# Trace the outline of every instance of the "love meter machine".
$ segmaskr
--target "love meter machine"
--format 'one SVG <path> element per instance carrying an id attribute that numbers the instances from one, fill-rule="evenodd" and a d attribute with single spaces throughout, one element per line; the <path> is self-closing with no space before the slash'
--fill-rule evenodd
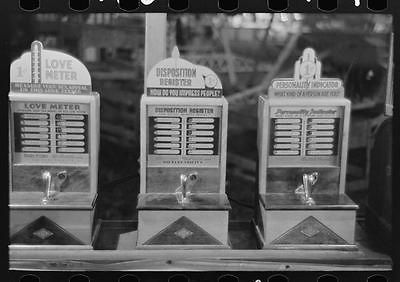
<path id="1" fill-rule="evenodd" d="M 357 205 L 345 194 L 345 184 L 351 102 L 344 97 L 343 83 L 340 79 L 321 78 L 321 63 L 317 60 L 314 49 L 307 48 L 295 65 L 294 79 L 275 79 L 269 88 L 268 95 L 259 97 L 258 119 L 259 183 L 259 210 L 256 229 L 263 248 L 355 249 L 354 235 L 355 231 Z"/>
<path id="2" fill-rule="evenodd" d="M 84 65 L 74 57 L 58 51 L 45 50 L 40 41 L 34 41 L 31 46 L 31 51 L 25 53 L 11 64 L 10 75 L 9 111 L 10 127 L 10 248 L 76 248 L 91 249 L 93 220 L 97 193 L 97 179 L 99 136 L 99 94 L 92 91 L 90 74 Z"/>
<path id="3" fill-rule="evenodd" d="M 148 75 L 147 84 L 147 94 L 143 95 L 141 102 L 141 185 L 137 208 L 138 212 L 138 231 L 137 248 L 229 248 L 228 239 L 228 216 L 230 205 L 225 190 L 227 127 L 227 117 L 228 105 L 226 100 L 222 95 L 222 87 L 221 82 L 215 73 L 206 67 L 195 65 L 179 57 L 179 51 L 175 46 L 171 57 L 161 61 L 152 68 Z"/>

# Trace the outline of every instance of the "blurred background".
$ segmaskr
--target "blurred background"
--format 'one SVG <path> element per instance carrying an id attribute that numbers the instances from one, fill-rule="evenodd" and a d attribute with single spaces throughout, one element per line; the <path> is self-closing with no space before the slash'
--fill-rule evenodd
<path id="1" fill-rule="evenodd" d="M 346 192 L 362 207 L 358 216 L 362 219 L 370 178 L 371 150 L 374 138 L 374 131 L 381 121 L 384 113 L 388 71 L 390 36 L 392 29 L 392 19 L 390 15 L 376 14 L 277 14 L 255 14 L 245 13 L 232 15 L 222 14 L 168 14 L 167 38 L 168 54 L 176 44 L 179 48 L 182 57 L 196 64 L 208 66 L 220 76 L 229 105 L 227 191 L 233 208 L 230 220 L 246 220 L 252 217 L 256 192 L 256 180 L 257 96 L 266 94 L 269 83 L 274 77 L 292 77 L 295 62 L 305 47 L 313 47 L 322 63 L 323 77 L 340 77 L 345 83 L 345 94 L 352 102 L 352 114 Z M 139 103 L 144 83 L 145 15 L 141 14 L 57 14 L 15 15 L 11 29 L 16 31 L 10 43 L 14 59 L 29 49 L 32 40 L 41 40 L 46 48 L 58 49 L 76 56 L 88 67 L 92 77 L 93 89 L 101 94 L 101 145 L 100 152 L 98 217 L 105 219 L 136 219 L 136 198 L 139 191 Z"/>

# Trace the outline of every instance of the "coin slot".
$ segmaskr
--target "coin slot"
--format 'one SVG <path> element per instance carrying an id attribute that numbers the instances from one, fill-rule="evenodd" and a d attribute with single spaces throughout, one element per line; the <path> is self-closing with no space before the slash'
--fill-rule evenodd
<path id="1" fill-rule="evenodd" d="M 66 179 L 67 175 L 67 172 L 65 171 L 61 171 L 63 172 L 59 172 L 57 175 L 57 177 L 60 178 L 58 179 L 62 181 Z"/>
<path id="2" fill-rule="evenodd" d="M 192 182 L 193 181 L 197 180 L 197 174 L 190 174 L 189 178 Z"/>

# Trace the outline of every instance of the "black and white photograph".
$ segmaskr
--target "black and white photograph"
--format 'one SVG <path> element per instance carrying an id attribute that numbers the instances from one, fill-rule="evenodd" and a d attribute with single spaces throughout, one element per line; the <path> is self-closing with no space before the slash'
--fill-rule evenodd
<path id="1" fill-rule="evenodd" d="M 11 37 L 9 43 L 11 59 L 8 101 L 8 131 L 9 158 L 9 265 L 14 281 L 61 281 L 61 272 L 70 272 L 69 281 L 103 281 L 101 271 L 114 272 L 114 281 L 214 281 L 291 282 L 295 281 L 336 282 L 352 281 L 375 282 L 392 281 L 394 239 L 392 217 L 392 130 L 393 102 L 394 36 L 392 15 L 379 13 L 89 13 L 38 13 L 13 15 L 10 22 Z"/>

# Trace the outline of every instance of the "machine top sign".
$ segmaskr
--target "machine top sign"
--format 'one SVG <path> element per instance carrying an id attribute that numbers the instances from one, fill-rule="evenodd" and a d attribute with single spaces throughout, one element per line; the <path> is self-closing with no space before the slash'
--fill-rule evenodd
<path id="1" fill-rule="evenodd" d="M 146 84 L 147 88 L 147 96 L 160 97 L 191 97 L 214 98 L 222 97 L 222 85 L 220 80 L 216 74 L 210 69 L 206 67 L 193 64 L 186 60 L 180 58 L 178 47 L 174 47 L 171 58 L 164 59 L 158 63 L 150 70 Z"/>
<path id="2" fill-rule="evenodd" d="M 31 51 L 25 53 L 11 64 L 10 73 L 10 91 L 16 93 L 33 93 L 56 94 L 90 94 L 92 90 L 91 83 L 91 77 L 86 67 L 77 59 L 69 55 L 62 52 L 51 50 L 44 50 L 41 41 L 34 41 L 31 45 Z"/>
<path id="3" fill-rule="evenodd" d="M 303 52 L 302 56 L 295 62 L 294 78 L 286 78 L 274 79 L 269 89 L 269 96 L 272 98 L 335 98 L 344 97 L 343 83 L 340 79 L 332 78 L 321 78 L 321 62 L 316 58 L 315 51 L 311 48 L 306 48 Z"/>

